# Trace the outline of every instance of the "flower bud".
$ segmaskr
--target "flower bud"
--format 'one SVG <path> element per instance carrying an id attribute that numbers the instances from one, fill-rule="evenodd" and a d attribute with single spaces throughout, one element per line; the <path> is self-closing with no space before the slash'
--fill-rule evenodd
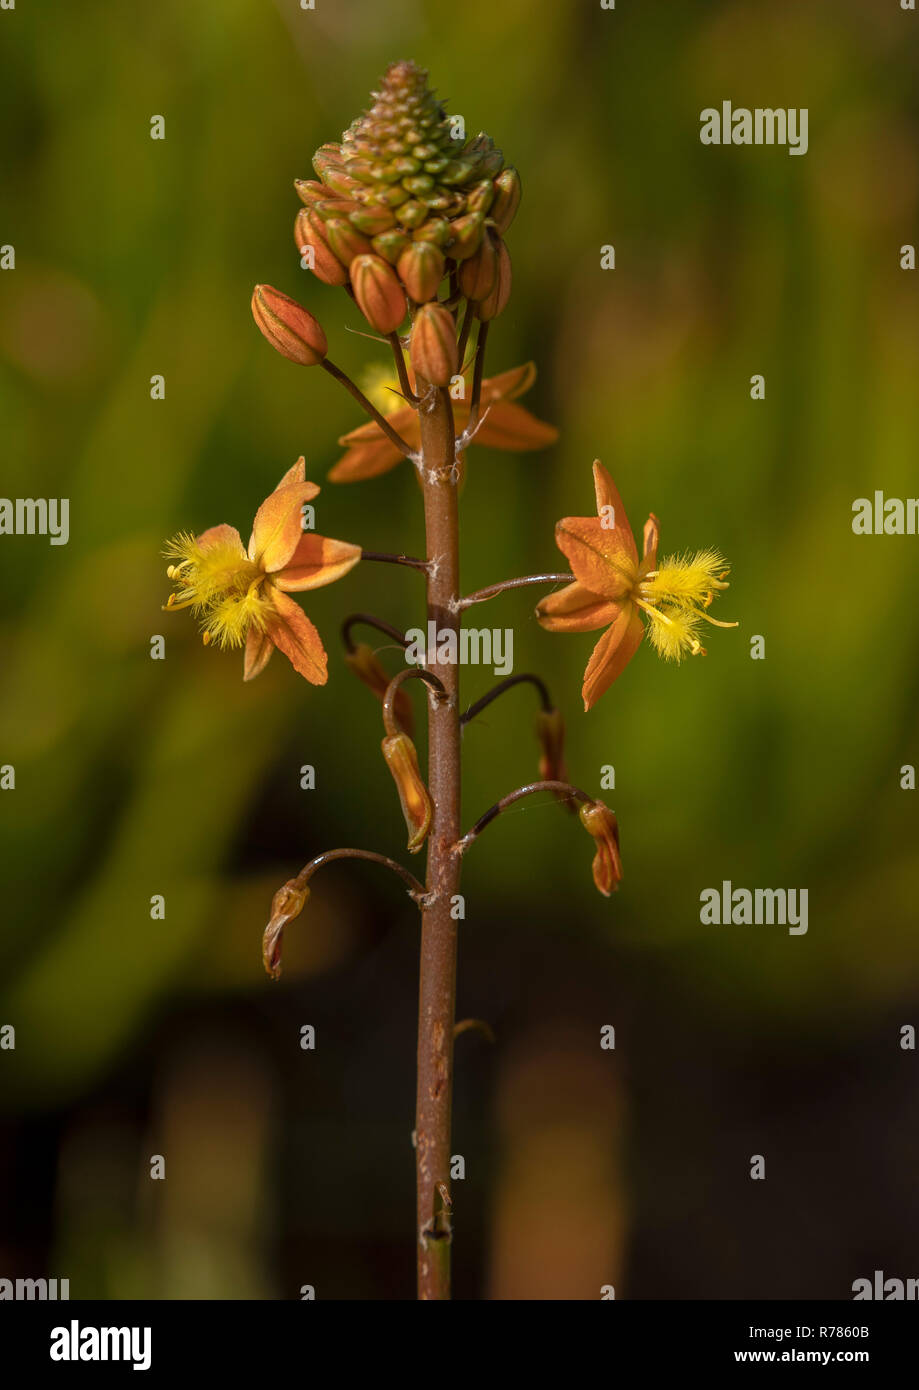
<path id="1" fill-rule="evenodd" d="M 410 239 L 407 234 L 396 228 L 392 228 L 374 236 L 372 242 L 373 250 L 392 265 L 396 265 L 403 252 L 411 243 Z"/>
<path id="2" fill-rule="evenodd" d="M 477 252 L 481 244 L 485 223 L 483 215 L 478 212 L 472 212 L 451 222 L 453 239 L 448 249 L 450 257 L 457 261 L 466 260 Z"/>
<path id="3" fill-rule="evenodd" d="M 429 218 L 420 227 L 414 230 L 413 237 L 416 241 L 432 241 L 442 249 L 446 248 L 453 235 L 451 224 L 446 218 Z"/>
<path id="4" fill-rule="evenodd" d="M 251 303 L 252 312 L 257 326 L 272 346 L 287 359 L 299 365 L 317 365 L 327 354 L 327 340 L 320 324 L 308 311 L 292 299 L 270 286 L 258 284 L 254 290 Z"/>
<path id="5" fill-rule="evenodd" d="M 494 289 L 497 277 L 498 257 L 494 239 L 486 234 L 475 254 L 463 262 L 460 269 L 459 282 L 462 293 L 469 299 L 475 301 L 485 300 Z"/>
<path id="6" fill-rule="evenodd" d="M 422 304 L 433 299 L 444 276 L 445 260 L 443 252 L 431 241 L 412 241 L 400 257 L 397 266 L 398 275 L 411 299 Z"/>
<path id="7" fill-rule="evenodd" d="M 304 180 L 298 179 L 293 182 L 297 193 L 303 203 L 308 206 L 318 201 L 322 201 L 328 198 L 328 189 L 324 184 L 315 180 Z"/>
<path id="8" fill-rule="evenodd" d="M 491 217 L 500 233 L 504 235 L 510 226 L 516 214 L 521 198 L 521 183 L 519 174 L 515 168 L 509 166 L 494 181 L 496 196 L 491 208 Z"/>
<path id="9" fill-rule="evenodd" d="M 350 277 L 356 300 L 365 318 L 376 331 L 382 334 L 389 334 L 398 328 L 405 316 L 407 307 L 404 291 L 392 267 L 382 258 L 373 254 L 363 254 L 355 257 L 350 266 Z"/>
<path id="10" fill-rule="evenodd" d="M 388 208 L 374 207 L 359 208 L 349 214 L 352 225 L 367 236 L 372 237 L 389 230 L 395 225 L 395 219 L 393 214 Z"/>
<path id="11" fill-rule="evenodd" d="M 416 749 L 411 739 L 405 734 L 385 736 L 381 744 L 384 757 L 395 781 L 409 834 L 408 849 L 412 854 L 420 850 L 429 832 L 433 809 L 429 794 L 420 774 Z"/>
<path id="12" fill-rule="evenodd" d="M 539 775 L 541 780 L 567 781 L 567 772 L 564 752 L 565 728 L 563 717 L 558 709 L 540 709 L 537 716 L 536 731 L 540 746 Z M 564 793 L 559 793 L 559 799 L 563 799 L 566 805 L 573 806 L 570 797 Z"/>
<path id="13" fill-rule="evenodd" d="M 622 868 L 619 850 L 619 833 L 615 814 L 600 801 L 582 804 L 579 814 L 582 823 L 594 839 L 597 846 L 592 868 L 594 882 L 597 888 L 603 895 L 608 896 L 617 888 L 622 876 Z"/>
<path id="14" fill-rule="evenodd" d="M 353 650 L 345 653 L 346 664 L 354 673 L 374 694 L 382 702 L 391 679 L 376 654 L 367 643 L 358 643 Z M 410 737 L 414 730 L 414 720 L 412 704 L 407 692 L 400 686 L 394 693 L 393 710 L 397 724 Z"/>
<path id="15" fill-rule="evenodd" d="M 348 283 L 349 278 L 347 269 L 339 262 L 329 246 L 325 237 L 323 224 L 312 214 L 308 208 L 304 207 L 298 213 L 295 225 L 295 242 L 302 257 L 310 247 L 312 251 L 312 269 L 317 278 L 329 285 L 342 286 Z"/>
<path id="16" fill-rule="evenodd" d="M 509 253 L 503 240 L 498 239 L 496 249 L 497 265 L 495 282 L 490 294 L 476 304 L 476 315 L 480 320 L 488 321 L 496 317 L 504 310 L 510 297 L 512 282 L 512 273 Z"/>
<path id="17" fill-rule="evenodd" d="M 369 239 L 352 226 L 349 220 L 337 216 L 325 222 L 325 230 L 329 245 L 336 258 L 347 267 L 357 255 L 369 254 L 372 248 Z"/>
<path id="18" fill-rule="evenodd" d="M 458 348 L 455 323 L 451 314 L 444 305 L 436 303 L 423 304 L 416 314 L 412 328 L 410 350 L 411 364 L 416 374 L 439 387 L 446 386 L 458 371 Z"/>
<path id="19" fill-rule="evenodd" d="M 299 915 L 309 898 L 309 887 L 298 887 L 295 880 L 289 880 L 274 895 L 271 906 L 269 922 L 263 934 L 263 961 L 265 969 L 271 978 L 278 979 L 282 972 L 281 951 L 284 927 Z"/>

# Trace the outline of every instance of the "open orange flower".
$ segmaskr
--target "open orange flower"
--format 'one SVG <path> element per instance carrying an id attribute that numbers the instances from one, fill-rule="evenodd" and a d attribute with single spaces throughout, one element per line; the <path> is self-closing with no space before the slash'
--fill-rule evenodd
<path id="1" fill-rule="evenodd" d="M 305 479 L 305 463 L 302 457 L 284 476 L 256 513 L 248 549 L 244 549 L 238 530 L 226 524 L 213 527 L 198 536 L 180 534 L 167 545 L 165 553 L 172 561 L 166 573 L 177 587 L 166 605 L 168 609 L 191 608 L 202 624 L 203 641 L 225 648 L 244 647 L 244 680 L 251 680 L 263 670 L 275 648 L 281 650 L 300 674 L 317 686 L 327 681 L 327 656 L 316 628 L 288 594 L 322 587 L 345 575 L 361 558 L 361 548 L 304 531 L 302 507 L 319 493 L 319 486 Z"/>
<path id="2" fill-rule="evenodd" d="M 728 566 L 718 553 L 709 549 L 684 557 L 670 557 L 658 565 L 659 522 L 652 513 L 645 523 L 641 561 L 622 501 L 610 475 L 598 460 L 593 464 L 597 517 L 566 517 L 556 526 L 556 542 L 571 564 L 576 581 L 542 600 L 535 610 L 539 621 L 549 631 L 581 632 L 607 628 L 593 650 L 586 669 L 582 691 L 585 709 L 590 709 L 624 669 L 638 647 L 645 632 L 644 613 L 651 643 L 664 658 L 680 661 L 685 655 L 705 655 L 697 634 L 703 620 L 721 628 L 738 624 L 716 621 L 705 612 L 717 592 L 727 587 Z"/>
<path id="3" fill-rule="evenodd" d="M 517 398 L 530 389 L 536 378 L 536 365 L 531 362 L 482 382 L 480 421 L 474 439 L 474 444 L 514 452 L 548 447 L 558 439 L 558 430 L 516 403 Z M 404 457 L 376 423 L 369 422 L 341 437 L 338 441 L 347 451 L 328 473 L 330 481 L 344 483 L 375 477 L 388 472 Z M 384 412 L 388 421 L 414 451 L 420 449 L 420 428 L 417 411 L 406 403 Z M 454 422 L 458 435 L 467 427 L 470 414 L 470 388 L 467 381 L 465 399 L 453 401 Z"/>

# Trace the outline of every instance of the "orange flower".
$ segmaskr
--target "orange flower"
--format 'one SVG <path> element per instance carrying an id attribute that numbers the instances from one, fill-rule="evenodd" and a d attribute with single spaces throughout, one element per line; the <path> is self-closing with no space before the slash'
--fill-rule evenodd
<path id="1" fill-rule="evenodd" d="M 727 564 L 717 552 L 708 549 L 685 557 L 670 557 L 658 565 L 659 522 L 651 513 L 644 527 L 641 561 L 621 498 L 607 470 L 597 460 L 593 464 L 597 517 L 566 517 L 556 526 L 556 542 L 571 564 L 576 582 L 542 600 L 535 611 L 541 624 L 550 631 L 584 632 L 607 626 L 592 653 L 586 669 L 582 691 L 585 709 L 590 709 L 623 670 L 639 646 L 645 631 L 642 613 L 647 617 L 649 638 L 660 655 L 679 662 L 684 655 L 705 655 L 697 635 L 703 620 L 720 627 L 738 626 L 711 618 L 706 611 L 716 593 L 726 587 Z"/>
<path id="2" fill-rule="evenodd" d="M 493 378 L 485 379 L 482 384 L 479 426 L 474 438 L 474 444 L 514 452 L 547 447 L 558 439 L 558 429 L 542 421 L 516 402 L 517 398 L 530 389 L 536 378 L 536 365 L 531 362 Z M 339 438 L 339 442 L 347 451 L 329 472 L 329 480 L 335 482 L 352 482 L 382 475 L 397 465 L 403 456 L 375 422 L 369 422 Z M 417 411 L 408 405 L 403 404 L 384 412 L 388 421 L 413 450 L 420 450 L 420 429 Z M 457 436 L 465 429 L 470 417 L 469 385 L 467 381 L 465 399 L 452 401 Z"/>
<path id="3" fill-rule="evenodd" d="M 284 476 L 256 514 L 247 551 L 236 528 L 219 524 L 199 536 L 180 534 L 169 543 L 164 554 L 173 561 L 166 572 L 177 588 L 165 606 L 169 609 L 190 608 L 201 621 L 204 644 L 215 643 L 222 648 L 245 647 L 244 680 L 251 680 L 263 670 L 276 646 L 284 653 L 297 671 L 313 684 L 322 685 L 327 681 L 327 656 L 317 630 L 288 594 L 322 587 L 342 577 L 361 559 L 361 547 L 303 531 L 302 507 L 319 493 L 319 486 L 305 480 L 305 463 L 302 457 Z"/>

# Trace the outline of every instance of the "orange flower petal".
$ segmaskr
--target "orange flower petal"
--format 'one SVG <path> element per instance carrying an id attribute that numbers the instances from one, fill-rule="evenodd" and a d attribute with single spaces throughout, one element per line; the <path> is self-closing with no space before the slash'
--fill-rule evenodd
<path id="1" fill-rule="evenodd" d="M 547 447 L 556 442 L 559 436 L 558 428 L 539 419 L 523 406 L 507 401 L 499 401 L 487 408 L 474 437 L 474 444 L 506 451 L 524 451 Z M 465 413 L 468 420 L 468 407 Z"/>
<path id="2" fill-rule="evenodd" d="M 222 524 L 208 529 L 196 538 L 198 546 L 203 550 L 207 550 L 218 544 L 230 544 L 238 548 L 240 556 L 245 556 L 245 549 L 238 531 L 233 527 L 227 524 Z"/>
<path id="3" fill-rule="evenodd" d="M 301 455 L 296 462 L 285 474 L 280 481 L 274 491 L 276 491 L 282 487 L 296 482 L 305 483 L 305 458 Z M 315 484 L 317 494 L 320 489 Z"/>
<path id="4" fill-rule="evenodd" d="M 260 505 L 254 521 L 248 551 L 249 558 L 258 564 L 268 574 L 282 569 L 288 563 L 303 533 L 302 522 L 302 506 L 316 496 L 319 490 L 316 484 L 305 481 L 282 484 Z"/>
<path id="5" fill-rule="evenodd" d="M 620 599 L 629 592 L 637 575 L 637 558 L 633 559 L 631 551 L 624 549 L 619 531 L 605 528 L 599 518 L 568 517 L 561 520 L 556 527 L 556 544 L 569 561 L 577 579 L 595 594 L 608 599 Z"/>
<path id="6" fill-rule="evenodd" d="M 630 603 L 622 605 L 613 624 L 599 640 L 592 653 L 586 669 L 582 690 L 585 710 L 589 710 L 622 672 L 641 642 L 644 629 L 637 607 Z"/>
<path id="7" fill-rule="evenodd" d="M 334 483 L 347 483 L 380 476 L 397 466 L 402 460 L 403 456 L 389 440 L 378 431 L 376 442 L 358 445 L 349 449 L 345 455 L 335 463 L 327 475 L 329 480 Z"/>
<path id="8" fill-rule="evenodd" d="M 327 656 L 320 637 L 315 627 L 296 603 L 285 594 L 276 590 L 273 594 L 275 613 L 268 621 L 267 634 L 273 644 L 288 657 L 295 669 L 312 684 L 323 685 L 327 680 Z"/>
<path id="9" fill-rule="evenodd" d="M 606 626 L 616 620 L 617 604 L 594 593 L 576 581 L 557 592 L 548 595 L 537 605 L 536 612 L 537 619 L 546 630 L 553 631 L 578 632 L 589 631 Z"/>
<path id="10" fill-rule="evenodd" d="M 329 584 L 343 576 L 359 562 L 362 552 L 359 546 L 309 533 L 304 533 L 288 563 L 284 569 L 273 575 L 273 582 L 276 587 L 287 592 L 296 592 L 319 588 Z"/>
<path id="11" fill-rule="evenodd" d="M 408 406 L 402 406 L 391 412 L 384 414 L 387 421 L 409 444 L 414 446 L 410 435 L 414 435 L 416 443 L 421 443 L 416 411 Z M 383 436 L 378 424 L 371 420 L 340 437 L 338 443 L 344 446 L 350 446 L 363 443 L 371 443 Z"/>
<path id="12" fill-rule="evenodd" d="M 511 401 L 528 391 L 536 381 L 537 371 L 535 363 L 531 361 L 482 382 L 482 401 L 486 404 L 501 400 Z"/>
<path id="13" fill-rule="evenodd" d="M 620 544 L 637 564 L 638 556 L 635 542 L 622 499 L 609 473 L 599 460 L 593 462 L 593 472 L 598 516 L 602 517 L 604 507 L 612 507 L 614 527 L 608 529 L 617 536 Z"/>
<path id="14" fill-rule="evenodd" d="M 268 633 L 261 631 L 254 627 L 250 627 L 247 637 L 244 658 L 244 681 L 249 681 L 255 678 L 266 666 L 274 650 L 274 645 Z"/>

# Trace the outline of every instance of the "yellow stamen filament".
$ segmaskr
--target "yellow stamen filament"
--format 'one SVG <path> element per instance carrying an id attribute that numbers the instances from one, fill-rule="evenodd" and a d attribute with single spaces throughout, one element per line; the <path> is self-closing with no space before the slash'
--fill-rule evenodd
<path id="1" fill-rule="evenodd" d="M 250 560 L 239 542 L 222 540 L 203 548 L 193 535 L 181 534 L 168 544 L 165 554 L 174 561 L 166 572 L 177 588 L 165 604 L 168 610 L 191 608 L 201 621 L 203 644 L 237 648 L 244 645 L 250 626 L 265 631 L 273 608 L 270 580 L 257 564 Z M 264 584 L 268 592 L 261 593 Z"/>

